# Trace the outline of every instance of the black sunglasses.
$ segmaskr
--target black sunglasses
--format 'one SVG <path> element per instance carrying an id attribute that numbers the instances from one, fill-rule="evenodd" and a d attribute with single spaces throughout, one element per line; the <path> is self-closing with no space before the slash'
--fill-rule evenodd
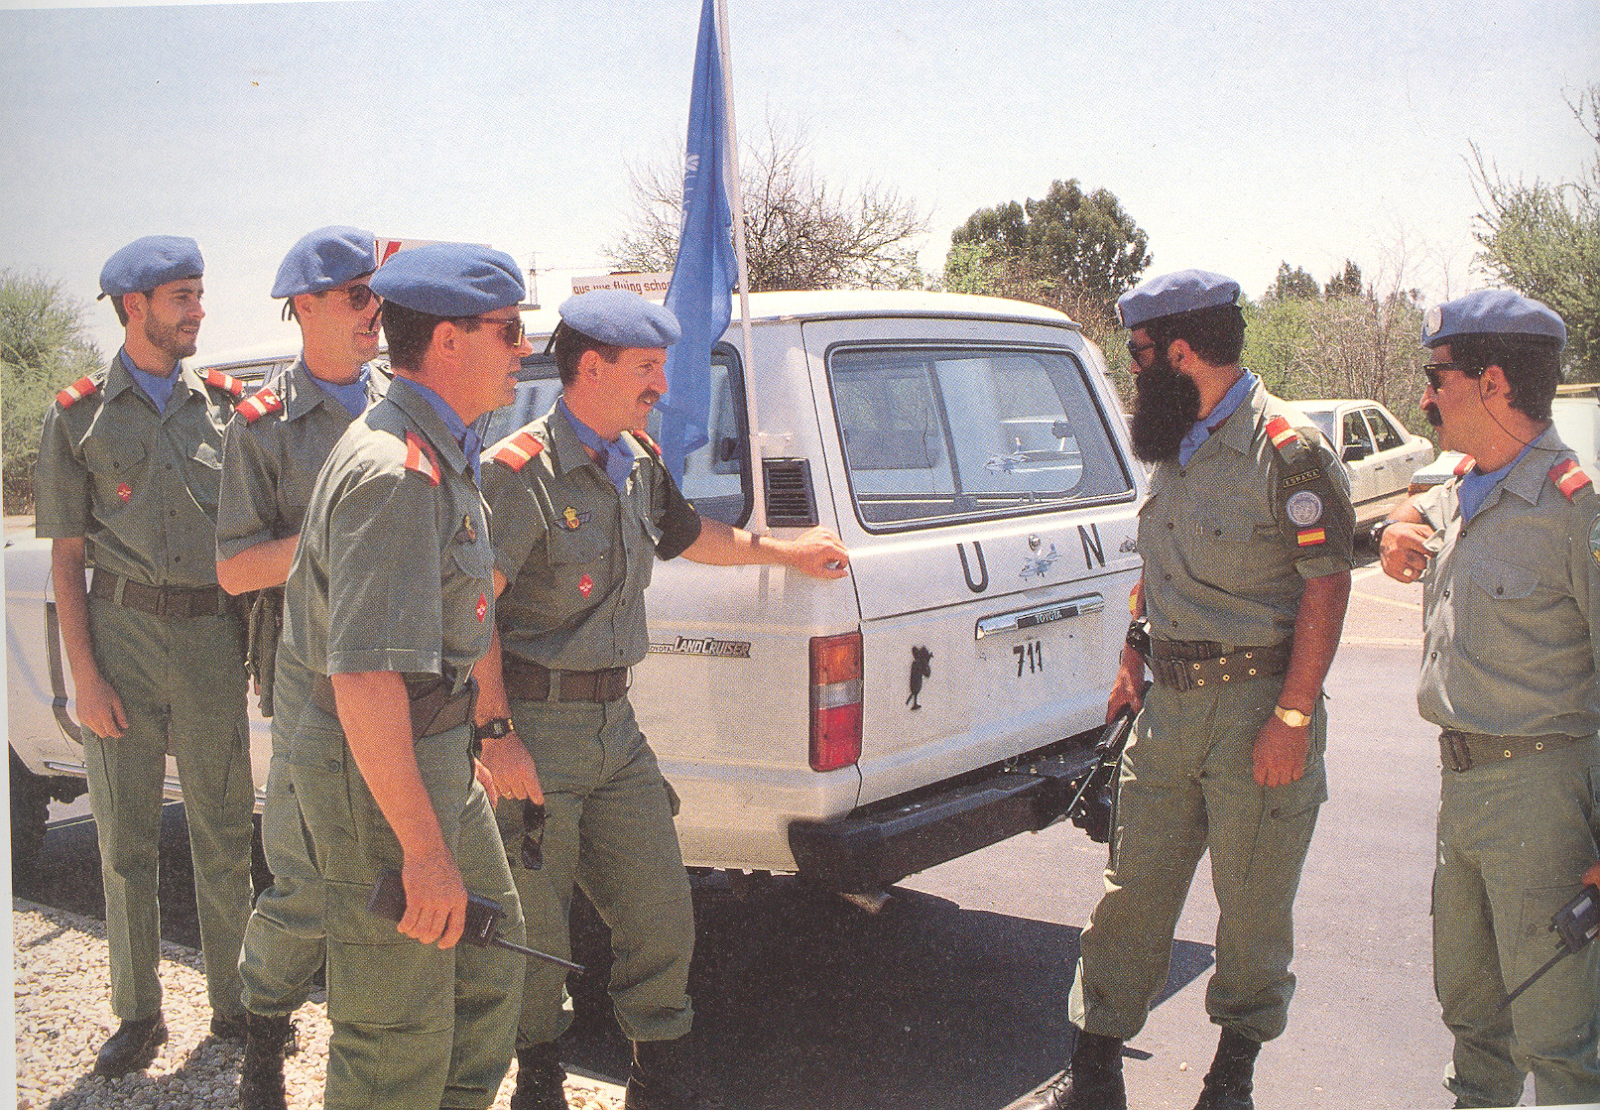
<path id="1" fill-rule="evenodd" d="M 1471 377 L 1476 377 L 1482 373 L 1482 368 L 1459 362 L 1450 361 L 1424 364 L 1422 368 L 1430 387 L 1437 393 L 1442 387 L 1441 373 L 1446 370 L 1457 370 Z"/>
<path id="2" fill-rule="evenodd" d="M 478 315 L 461 317 L 455 319 L 471 319 L 494 324 L 500 326 L 500 333 L 504 342 L 510 347 L 514 348 L 520 346 L 525 336 L 525 328 L 520 315 L 510 319 Z"/>
<path id="3" fill-rule="evenodd" d="M 1137 344 L 1134 340 L 1129 340 L 1126 345 L 1128 351 L 1131 356 L 1136 362 L 1142 353 L 1156 349 L 1158 345 L 1153 342 L 1142 344 Z"/>
<path id="4" fill-rule="evenodd" d="M 375 301 L 381 301 L 381 297 L 374 293 L 367 284 L 347 286 L 343 291 L 348 297 L 350 307 L 352 311 L 360 312 L 364 310 Z M 336 291 L 332 290 L 327 290 L 318 295 L 326 295 Z"/>
<path id="5" fill-rule="evenodd" d="M 545 806 L 524 799 L 523 804 L 523 824 L 524 828 L 520 852 L 522 866 L 529 870 L 537 870 L 542 868 L 542 838 L 546 819 Z"/>

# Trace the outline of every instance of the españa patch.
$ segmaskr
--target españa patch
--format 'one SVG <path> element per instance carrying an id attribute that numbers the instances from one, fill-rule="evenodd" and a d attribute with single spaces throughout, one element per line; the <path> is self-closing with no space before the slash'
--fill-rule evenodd
<path id="1" fill-rule="evenodd" d="M 1297 544 L 1301 547 L 1320 545 L 1326 542 L 1326 533 L 1324 527 L 1302 529 L 1297 534 Z"/>
<path id="2" fill-rule="evenodd" d="M 1580 490 L 1592 485 L 1592 481 L 1575 460 L 1567 459 L 1558 463 L 1549 470 L 1549 477 L 1568 501 L 1572 501 Z"/>
<path id="3" fill-rule="evenodd" d="M 406 450 L 404 464 L 407 469 L 420 474 L 427 478 L 432 486 L 439 486 L 441 479 L 441 469 L 436 455 L 431 445 L 408 429 L 405 436 Z"/>
<path id="4" fill-rule="evenodd" d="M 1299 486 L 1307 484 L 1321 478 L 1325 472 L 1319 465 L 1303 472 L 1284 477 L 1280 482 L 1280 489 L 1285 490 L 1293 489 Z"/>
<path id="5" fill-rule="evenodd" d="M 505 440 L 494 452 L 493 459 L 513 472 L 518 472 L 533 458 L 542 452 L 544 445 L 529 432 L 519 432 Z"/>

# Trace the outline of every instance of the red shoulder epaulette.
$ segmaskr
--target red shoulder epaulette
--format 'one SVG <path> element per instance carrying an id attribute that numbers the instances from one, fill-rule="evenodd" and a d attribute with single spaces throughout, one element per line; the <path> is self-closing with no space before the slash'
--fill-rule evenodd
<path id="1" fill-rule="evenodd" d="M 239 404 L 236 409 L 243 417 L 247 424 L 251 424 L 269 413 L 282 410 L 284 406 L 282 399 L 269 387 L 263 387 Z"/>
<path id="2" fill-rule="evenodd" d="M 518 472 L 533 458 L 542 452 L 544 445 L 529 432 L 521 431 L 503 441 L 494 452 L 492 459 L 514 472 Z"/>
<path id="3" fill-rule="evenodd" d="M 440 484 L 442 471 L 435 451 L 425 440 L 408 430 L 405 439 L 407 449 L 404 464 L 406 468 L 420 474 L 429 479 L 431 485 L 436 486 Z"/>
<path id="4" fill-rule="evenodd" d="M 1593 485 L 1590 477 L 1575 460 L 1567 459 L 1555 464 L 1549 471 L 1549 477 L 1556 485 L 1559 491 L 1571 502 L 1582 488 Z"/>
<path id="5" fill-rule="evenodd" d="M 56 401 L 63 409 L 68 408 L 79 400 L 96 392 L 99 387 L 90 376 L 84 376 L 68 386 L 60 390 L 56 395 Z"/>
<path id="6" fill-rule="evenodd" d="M 207 369 L 203 375 L 206 385 L 228 392 L 236 402 L 244 395 L 244 383 L 235 377 L 217 369 Z"/>
<path id="7" fill-rule="evenodd" d="M 1456 465 L 1453 470 L 1453 476 L 1459 477 L 1465 475 L 1475 467 L 1475 459 L 1469 455 L 1464 455 Z"/>
<path id="8" fill-rule="evenodd" d="M 1300 437 L 1284 416 L 1277 416 L 1270 419 L 1265 426 L 1265 431 L 1272 443 L 1281 453 L 1300 442 Z"/>

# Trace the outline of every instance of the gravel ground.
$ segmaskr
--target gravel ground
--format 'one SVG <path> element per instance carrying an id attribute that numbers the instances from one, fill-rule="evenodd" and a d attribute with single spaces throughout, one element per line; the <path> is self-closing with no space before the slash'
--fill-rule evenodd
<path id="1" fill-rule="evenodd" d="M 90 1075 L 98 1048 L 119 1024 L 110 1011 L 106 977 L 107 955 L 102 922 L 13 899 L 17 1110 L 77 1110 L 81 1108 L 155 1108 L 236 1107 L 241 1047 L 209 1037 L 210 1011 L 199 952 L 162 942 L 164 1009 L 170 1039 L 149 1069 L 110 1081 Z M 329 1029 L 321 994 L 296 1013 L 301 1049 L 285 1063 L 289 1107 L 307 1110 L 320 1106 Z M 569 1076 L 567 1094 L 570 1110 L 621 1110 L 620 1086 Z M 509 1075 L 494 1106 L 506 1110 L 514 1080 Z"/>

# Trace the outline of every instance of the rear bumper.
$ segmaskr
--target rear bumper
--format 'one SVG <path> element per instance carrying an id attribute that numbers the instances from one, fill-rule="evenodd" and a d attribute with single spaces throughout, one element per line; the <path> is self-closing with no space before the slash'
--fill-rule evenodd
<path id="1" fill-rule="evenodd" d="M 1099 729 L 1069 738 L 1023 757 L 1015 764 L 999 766 L 861 808 L 840 819 L 824 822 L 796 821 L 788 828 L 789 843 L 801 877 L 824 888 L 857 893 L 878 890 L 907 876 L 980 849 L 1025 831 L 1039 831 L 1062 817 L 1071 797 L 1070 784 L 1092 765 Z"/>

